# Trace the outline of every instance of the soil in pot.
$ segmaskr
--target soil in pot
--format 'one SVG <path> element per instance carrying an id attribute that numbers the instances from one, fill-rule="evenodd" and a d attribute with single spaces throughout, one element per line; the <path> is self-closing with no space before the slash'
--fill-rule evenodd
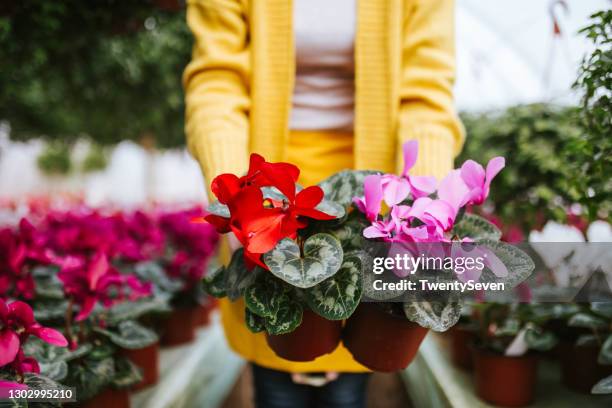
<path id="1" fill-rule="evenodd" d="M 572 390 L 586 394 L 590 394 L 592 387 L 600 380 L 612 374 L 612 366 L 601 365 L 597 363 L 597 359 L 599 352 L 599 347 L 595 345 L 577 346 L 573 343 L 565 342 L 560 343 L 561 369 L 561 373 L 562 383 Z"/>
<path id="2" fill-rule="evenodd" d="M 163 325 L 161 342 L 163 346 L 174 346 L 184 344 L 191 342 L 195 339 L 195 331 L 197 314 L 200 309 L 194 307 L 189 308 L 175 308 L 166 319 Z"/>
<path id="3" fill-rule="evenodd" d="M 81 405 L 84 408 L 130 408 L 129 392 L 124 389 L 120 390 L 112 388 L 107 388 L 99 394 L 95 396 Z"/>
<path id="4" fill-rule="evenodd" d="M 387 372 L 393 372 L 406 368 L 414 358 L 428 330 L 412 322 L 401 316 L 396 316 L 388 313 L 375 303 L 364 303 L 359 306 L 354 314 L 349 318 L 343 331 L 343 340 L 344 344 L 358 362 L 374 371 Z"/>
<path id="5" fill-rule="evenodd" d="M 478 397 L 494 405 L 509 407 L 523 407 L 533 401 L 537 374 L 537 356 L 533 354 L 527 354 L 523 356 L 511 357 L 480 348 L 474 348 L 474 363 L 476 390 Z"/>
<path id="6" fill-rule="evenodd" d="M 472 345 L 476 337 L 473 329 L 467 326 L 458 324 L 450 329 L 449 332 L 451 340 L 451 356 L 453 364 L 461 368 L 469 370 L 473 368 Z"/>
<path id="7" fill-rule="evenodd" d="M 341 321 L 332 321 L 324 318 L 309 310 L 304 310 L 302 321 L 299 327 L 291 333 L 280 335 L 270 335 L 266 334 L 266 339 L 269 346 L 278 356 L 287 360 L 300 362 L 311 361 L 320 356 L 333 352 L 337 347 L 340 341 L 342 326 Z"/>
<path id="8" fill-rule="evenodd" d="M 159 343 L 157 342 L 149 346 L 139 349 L 129 350 L 131 349 L 122 349 L 121 354 L 128 358 L 133 363 L 137 366 L 142 369 L 143 378 L 142 382 L 130 388 L 135 391 L 157 383 L 159 376 L 159 370 L 158 366 L 159 358 Z"/>

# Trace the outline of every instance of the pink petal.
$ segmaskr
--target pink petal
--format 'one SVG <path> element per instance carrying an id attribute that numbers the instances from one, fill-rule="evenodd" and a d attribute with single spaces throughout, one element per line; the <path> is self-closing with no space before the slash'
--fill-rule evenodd
<path id="1" fill-rule="evenodd" d="M 485 180 L 485 172 L 482 166 L 476 162 L 472 160 L 467 160 L 461 167 L 461 177 L 469 188 L 472 189 L 476 187 L 483 187 Z"/>
<path id="2" fill-rule="evenodd" d="M 430 204 L 433 200 L 428 197 L 422 197 L 415 200 L 406 217 L 421 219 L 426 209 Z"/>
<path id="3" fill-rule="evenodd" d="M 27 390 L 28 386 L 20 383 L 2 380 L 0 380 L 0 399 L 3 399 L 10 398 L 10 391 L 21 390 Z"/>
<path id="4" fill-rule="evenodd" d="M 409 196 L 410 192 L 410 185 L 406 179 L 391 175 L 391 177 L 383 176 L 382 180 L 384 200 L 388 206 L 392 206 L 401 202 Z"/>
<path id="5" fill-rule="evenodd" d="M 505 166 L 505 158 L 497 156 L 493 158 L 488 162 L 486 170 L 486 177 L 484 189 L 486 194 L 488 195 L 488 191 L 492 180 Z"/>
<path id="6" fill-rule="evenodd" d="M 96 297 L 90 296 L 91 297 L 87 297 L 81 306 L 80 312 L 78 314 L 75 318 L 75 321 L 81 321 L 87 318 L 91 313 L 97 301 Z"/>
<path id="7" fill-rule="evenodd" d="M 415 165 L 418 155 L 418 141 L 414 140 L 404 142 L 403 146 L 404 166 L 402 173 L 402 177 L 407 177 L 409 170 Z"/>
<path id="8" fill-rule="evenodd" d="M 409 176 L 408 180 L 410 184 L 411 188 L 411 193 L 415 199 L 423 196 L 427 196 L 435 192 L 437 185 L 437 181 L 435 177 L 431 176 Z"/>
<path id="9" fill-rule="evenodd" d="M 32 309 L 29 305 L 24 302 L 20 301 L 15 301 L 8 305 L 9 313 L 18 319 L 24 326 L 28 327 L 35 322 L 34 315 Z"/>
<path id="10" fill-rule="evenodd" d="M 469 197 L 470 190 L 461 176 L 460 170 L 452 170 L 441 182 L 438 191 L 438 198 L 447 202 L 458 211 L 459 208 L 465 205 Z"/>
<path id="11" fill-rule="evenodd" d="M 375 226 L 370 226 L 366 228 L 365 228 L 363 232 L 363 236 L 366 238 L 371 238 L 369 239 L 378 238 L 383 238 L 388 236 L 388 232 L 382 231 L 377 227 Z"/>
<path id="12" fill-rule="evenodd" d="M 67 340 L 62 333 L 56 330 L 51 328 L 43 327 L 39 326 L 34 328 L 30 333 L 37 337 L 49 344 L 60 347 L 66 347 L 68 344 Z"/>
<path id="13" fill-rule="evenodd" d="M 370 175 L 365 177 L 364 182 L 364 192 L 366 208 L 366 215 L 369 220 L 375 220 L 380 212 L 381 208 L 381 204 L 383 197 L 382 184 L 380 175 Z"/>
<path id="14" fill-rule="evenodd" d="M 446 231 L 450 229 L 453 225 L 457 212 L 450 204 L 445 201 L 441 200 L 433 200 L 430 204 L 425 211 L 425 214 L 430 216 Z"/>
<path id="15" fill-rule="evenodd" d="M 481 248 L 482 253 L 484 258 L 484 264 L 498 277 L 504 277 L 508 276 L 508 272 L 507 268 L 503 262 L 495 255 L 493 251 L 485 248 Z"/>
<path id="16" fill-rule="evenodd" d="M 99 253 L 93 261 L 88 270 L 88 274 L 89 290 L 95 290 L 97 286 L 99 279 L 107 272 L 109 267 L 107 258 L 104 253 Z"/>
<path id="17" fill-rule="evenodd" d="M 4 329 L 3 331 L 0 331 L 0 367 L 10 363 L 14 360 L 19 350 L 20 344 L 19 338 L 16 333 L 8 329 Z"/>

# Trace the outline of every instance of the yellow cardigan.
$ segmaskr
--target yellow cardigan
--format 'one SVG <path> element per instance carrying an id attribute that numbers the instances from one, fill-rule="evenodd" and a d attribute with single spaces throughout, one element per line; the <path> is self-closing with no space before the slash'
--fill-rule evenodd
<path id="1" fill-rule="evenodd" d="M 220 173 L 231 172 L 240 174 L 246 171 L 249 152 L 258 152 L 271 162 L 284 160 L 295 68 L 295 55 L 292 28 L 292 1 L 285 0 L 188 0 L 187 20 L 195 39 L 192 62 L 186 68 L 183 79 L 186 96 L 186 131 L 189 150 L 199 162 L 208 181 Z M 461 150 L 465 134 L 453 106 L 452 90 L 455 69 L 454 46 L 454 0 L 357 0 L 357 23 L 355 47 L 356 84 L 354 154 L 356 168 L 396 171 L 402 163 L 399 146 L 407 139 L 418 139 L 420 148 L 419 158 L 412 174 L 426 174 L 441 177 L 451 169 L 453 157 Z"/>

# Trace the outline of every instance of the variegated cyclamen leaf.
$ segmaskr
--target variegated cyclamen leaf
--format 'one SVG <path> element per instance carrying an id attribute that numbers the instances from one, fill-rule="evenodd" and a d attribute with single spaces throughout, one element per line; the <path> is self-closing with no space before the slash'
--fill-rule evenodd
<path id="1" fill-rule="evenodd" d="M 487 248 L 492 251 L 497 258 L 504 264 L 508 272 L 507 276 L 501 277 L 497 276 L 486 267 L 484 272 L 480 278 L 480 282 L 493 282 L 504 283 L 507 289 L 513 288 L 527 279 L 535 269 L 535 265 L 531 257 L 515 246 L 504 242 L 488 240 L 483 240 L 478 243 L 481 248 Z"/>
<path id="2" fill-rule="evenodd" d="M 116 329 L 110 329 L 94 328 L 95 331 L 108 337 L 110 341 L 120 347 L 127 349 L 138 349 L 146 347 L 158 341 L 158 337 L 156 333 L 136 322 L 137 321 L 128 320 L 120 323 Z"/>
<path id="3" fill-rule="evenodd" d="M 446 331 L 457 323 L 461 315 L 461 304 L 457 302 L 452 302 L 448 303 L 442 302 L 434 302 L 419 301 L 415 302 L 406 302 L 404 305 L 404 311 L 407 318 L 423 327 L 439 332 Z"/>
<path id="4" fill-rule="evenodd" d="M 612 364 L 612 333 L 606 339 L 603 344 L 600 350 L 598 357 L 598 363 L 602 365 L 608 365 Z"/>
<path id="5" fill-rule="evenodd" d="M 251 312 L 261 317 L 272 318 L 277 314 L 281 304 L 288 296 L 286 288 L 283 287 L 284 283 L 268 273 L 261 273 L 256 279 L 253 284 L 246 289 L 244 295 L 245 305 Z"/>
<path id="6" fill-rule="evenodd" d="M 275 248 L 264 255 L 264 261 L 272 274 L 292 285 L 302 288 L 308 288 L 313 286 L 333 275 L 339 270 L 343 256 L 343 251 L 340 242 L 330 234 L 318 233 L 308 238 L 303 245 L 304 258 L 300 257 L 300 248 L 293 240 L 286 238 L 280 241 Z"/>
<path id="7" fill-rule="evenodd" d="M 271 335 L 280 335 L 289 333 L 293 331 L 301 324 L 303 312 L 303 309 L 300 303 L 294 299 L 286 298 L 286 301 L 282 302 L 276 315 L 272 318 L 266 318 L 265 323 L 266 331 Z"/>
<path id="8" fill-rule="evenodd" d="M 143 378 L 142 375 L 142 369 L 138 367 L 127 358 L 121 358 L 117 360 L 115 366 L 115 374 L 112 383 L 113 386 L 120 389 L 124 389 L 137 384 L 141 382 Z"/>
<path id="9" fill-rule="evenodd" d="M 323 189 L 326 199 L 337 203 L 344 207 L 350 206 L 354 197 L 363 195 L 363 181 L 367 175 L 376 174 L 378 173 L 374 171 L 358 170 L 344 170 L 333 175 L 319 183 L 319 186 Z"/>
<path id="10" fill-rule="evenodd" d="M 214 201 L 207 207 L 206 211 L 211 214 L 219 216 L 225 218 L 231 218 L 229 217 L 231 216 L 228 205 L 222 204 L 218 201 Z"/>
<path id="11" fill-rule="evenodd" d="M 362 290 L 362 280 L 361 278 L 363 266 L 362 260 L 356 256 L 345 257 L 345 258 L 339 271 L 333 276 L 314 286 L 306 291 L 306 300 L 312 311 L 329 320 L 341 320 L 346 319 L 351 316 L 361 300 Z"/>
<path id="12" fill-rule="evenodd" d="M 234 252 L 225 272 L 226 278 L 226 282 L 225 284 L 227 297 L 232 301 L 235 301 L 243 295 L 246 288 L 250 286 L 256 277 L 259 270 L 259 267 L 252 270 L 248 270 L 244 261 L 243 248 L 240 248 Z"/>
<path id="13" fill-rule="evenodd" d="M 58 361 L 50 363 L 40 363 L 40 373 L 45 376 L 55 381 L 61 381 L 67 376 L 68 372 L 68 364 L 64 361 Z"/>
<path id="14" fill-rule="evenodd" d="M 486 239 L 495 241 L 499 241 L 502 235 L 501 231 L 493 224 L 482 217 L 474 214 L 466 213 L 454 227 L 451 233 L 461 238 L 469 237 L 476 241 Z"/>
<path id="15" fill-rule="evenodd" d="M 612 394 L 612 375 L 609 376 L 604 378 L 594 385 L 591 391 L 591 393 L 597 395 L 608 394 Z"/>
<path id="16" fill-rule="evenodd" d="M 265 319 L 262 317 L 257 315 L 247 308 L 245 308 L 245 322 L 247 327 L 251 332 L 256 333 L 261 332 L 265 330 Z"/>
<path id="17" fill-rule="evenodd" d="M 557 343 L 557 338 L 552 332 L 548 331 L 544 331 L 532 328 L 528 328 L 525 333 L 525 341 L 530 349 L 540 351 L 547 351 L 552 349 Z"/>
<path id="18" fill-rule="evenodd" d="M 341 205 L 331 200 L 323 199 L 316 207 L 316 209 L 324 213 L 335 217 L 336 218 L 342 218 L 345 214 L 345 208 Z"/>
<path id="19" fill-rule="evenodd" d="M 226 275 L 226 266 L 221 266 L 221 267 L 210 273 L 205 276 L 202 282 L 203 288 L 205 292 L 214 297 L 218 298 L 222 298 L 227 296 L 226 283 L 227 276 Z"/>

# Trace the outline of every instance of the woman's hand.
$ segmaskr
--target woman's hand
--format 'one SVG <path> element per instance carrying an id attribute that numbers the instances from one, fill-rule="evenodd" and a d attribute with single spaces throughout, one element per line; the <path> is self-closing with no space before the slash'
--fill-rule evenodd
<path id="1" fill-rule="evenodd" d="M 325 372 L 324 375 L 318 375 L 314 376 L 310 374 L 302 373 L 292 373 L 291 376 L 292 381 L 297 384 L 307 385 L 317 387 L 321 387 L 335 380 L 339 377 L 339 372 Z"/>

